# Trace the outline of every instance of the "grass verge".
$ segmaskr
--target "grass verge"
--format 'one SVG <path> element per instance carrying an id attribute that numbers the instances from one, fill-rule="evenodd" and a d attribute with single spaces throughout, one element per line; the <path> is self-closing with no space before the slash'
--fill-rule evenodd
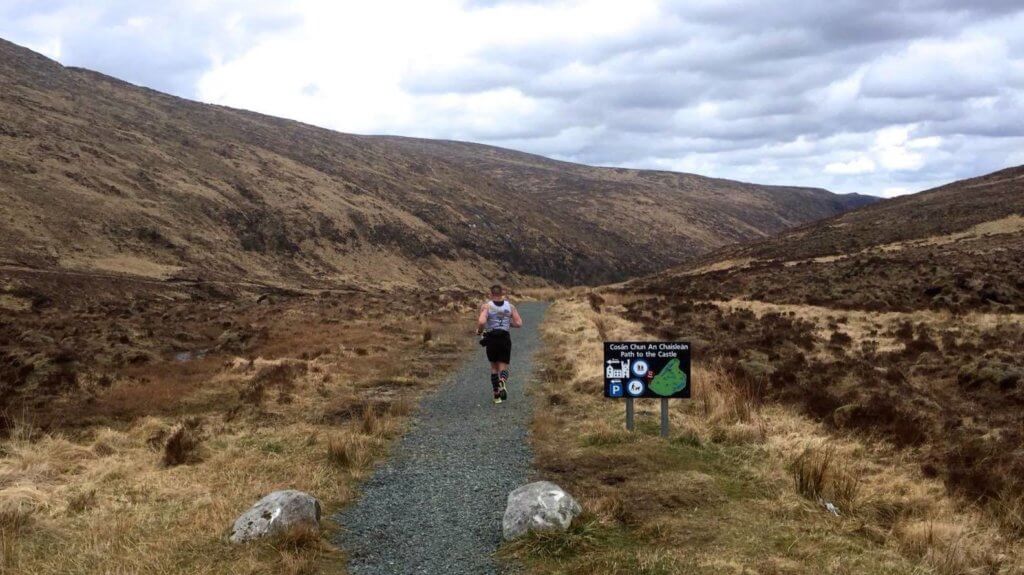
<path id="1" fill-rule="evenodd" d="M 601 397 L 601 338 L 628 340 L 653 339 L 641 327 L 622 318 L 611 301 L 596 305 L 586 297 L 578 296 L 553 304 L 542 329 L 547 343 L 540 380 L 534 389 L 536 408 L 531 434 L 540 475 L 565 487 L 582 502 L 586 515 L 568 534 L 533 535 L 505 546 L 501 554 L 533 574 L 840 573 L 1021 573 L 1019 543 L 1004 536 L 985 516 L 950 499 L 940 481 L 925 478 L 905 455 L 889 446 L 831 435 L 821 426 L 785 406 L 764 403 L 717 364 L 697 361 L 694 367 L 694 399 L 672 402 L 670 439 L 658 438 L 656 403 L 638 402 L 636 433 L 623 430 L 623 404 Z"/>

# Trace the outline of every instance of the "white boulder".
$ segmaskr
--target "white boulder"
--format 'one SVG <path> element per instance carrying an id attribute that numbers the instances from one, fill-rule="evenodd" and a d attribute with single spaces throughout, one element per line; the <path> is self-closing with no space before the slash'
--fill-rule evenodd
<path id="1" fill-rule="evenodd" d="M 318 530 L 321 513 L 321 506 L 318 500 L 309 494 L 295 490 L 282 490 L 273 492 L 263 498 L 247 511 L 237 518 L 233 525 L 229 540 L 233 543 L 243 543 L 270 536 L 284 535 L 297 529 Z"/>
<path id="2" fill-rule="evenodd" d="M 555 484 L 547 481 L 539 481 L 516 488 L 509 495 L 502 525 L 504 539 L 511 540 L 519 537 L 530 531 L 557 530 L 565 531 L 582 511 L 580 504 L 569 494 Z"/>

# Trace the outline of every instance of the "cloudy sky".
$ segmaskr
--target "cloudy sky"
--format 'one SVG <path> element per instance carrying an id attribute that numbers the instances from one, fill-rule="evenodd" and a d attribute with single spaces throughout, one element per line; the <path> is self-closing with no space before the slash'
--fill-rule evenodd
<path id="1" fill-rule="evenodd" d="M 347 132 L 396 134 L 483 142 L 590 164 L 666 169 L 758 182 L 820 186 L 839 191 L 895 196 L 1024 162 L 1024 4 L 1019 0 L 863 0 L 615 1 L 393 0 L 351 1 L 186 0 L 175 2 L 36 0 L 0 0 L 0 36 L 37 50 L 67 65 L 82 66 L 180 96 L 283 116 Z"/>

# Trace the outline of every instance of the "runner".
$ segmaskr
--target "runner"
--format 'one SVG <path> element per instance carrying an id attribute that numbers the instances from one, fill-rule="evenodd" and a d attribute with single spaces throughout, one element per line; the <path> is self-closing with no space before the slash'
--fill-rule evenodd
<path id="1" fill-rule="evenodd" d="M 509 368 L 511 349 L 510 328 L 520 328 L 524 324 L 517 309 L 505 299 L 503 287 L 498 283 L 490 287 L 490 299 L 481 308 L 477 324 L 477 334 L 483 336 L 479 343 L 485 347 L 488 360 L 492 363 L 490 375 L 494 399 L 494 403 L 498 404 L 507 399 L 506 383 L 509 377 Z"/>

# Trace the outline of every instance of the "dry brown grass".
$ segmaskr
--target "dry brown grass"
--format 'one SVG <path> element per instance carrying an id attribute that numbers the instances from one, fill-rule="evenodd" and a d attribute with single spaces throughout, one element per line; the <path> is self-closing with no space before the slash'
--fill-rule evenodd
<path id="1" fill-rule="evenodd" d="M 162 462 L 166 467 L 199 462 L 201 458 L 200 449 L 201 441 L 199 428 L 200 422 L 195 419 L 190 419 L 175 426 L 169 433 L 164 445 Z M 108 455 L 112 453 L 114 448 L 104 442 L 97 442 L 94 447 L 104 446 L 103 452 Z"/>
<path id="2" fill-rule="evenodd" d="M 234 518 L 267 492 L 289 487 L 309 492 L 322 500 L 326 518 L 353 498 L 355 483 L 363 480 L 414 411 L 418 397 L 458 360 L 467 338 L 455 315 L 437 316 L 432 322 L 433 337 L 429 343 L 397 364 L 386 350 L 419 337 L 418 329 L 377 317 L 370 307 L 333 332 L 333 341 L 324 340 L 310 323 L 277 331 L 266 347 L 247 358 L 208 358 L 210 364 L 219 366 L 194 392 L 176 398 L 175 409 L 126 420 L 106 417 L 95 425 L 80 425 L 66 432 L 41 432 L 28 421 L 16 421 L 8 438 L 0 442 L 0 573 L 66 574 L 70 573 L 267 574 L 344 572 L 343 556 L 325 542 L 335 528 L 326 520 L 326 532 L 244 546 L 229 545 L 224 535 Z M 295 313 L 280 320 L 299 323 L 320 320 L 323 312 L 315 308 L 310 315 Z M 115 380 L 110 394 L 129 384 L 142 405 L 146 386 Z M 257 380 L 262 391 L 259 402 L 246 401 L 241 393 Z M 175 364 L 151 366 L 166 371 L 165 380 L 173 381 Z M 395 378 L 404 378 L 402 387 L 390 385 Z"/>
<path id="3" fill-rule="evenodd" d="M 935 519 L 928 519 L 904 523 L 896 529 L 894 536 L 901 550 L 908 555 L 920 558 L 921 562 L 931 567 L 935 573 L 943 575 L 954 575 L 999 572 L 1002 562 L 999 551 L 990 547 L 980 547 L 974 541 L 977 534 L 972 533 L 963 524 Z"/>
<path id="4" fill-rule="evenodd" d="M 388 403 L 381 410 L 372 405 L 364 406 L 359 422 L 362 433 L 370 437 L 385 438 L 393 437 L 400 429 L 400 423 L 399 418 L 409 413 L 409 398 L 402 398 L 393 403 Z"/>
<path id="5" fill-rule="evenodd" d="M 972 510 L 985 510 L 1008 537 L 1019 538 L 1016 496 L 1021 493 L 1021 434 L 1019 404 L 1024 371 L 1014 350 L 1024 342 L 1024 320 L 1020 314 L 951 313 L 947 311 L 928 311 L 877 313 L 802 305 L 784 305 L 738 300 L 726 302 L 676 301 L 660 297 L 635 300 L 627 315 L 659 333 L 691 335 L 703 343 L 705 364 L 723 364 L 731 376 L 764 392 L 763 397 L 797 408 L 838 434 L 856 434 L 863 445 L 883 451 L 886 444 L 903 449 L 886 456 L 913 459 L 923 475 L 944 482 L 949 492 Z"/>
<path id="6" fill-rule="evenodd" d="M 846 471 L 837 460 L 837 452 L 833 446 L 827 445 L 807 448 L 793 460 L 791 467 L 795 489 L 800 495 L 823 504 L 830 503 L 835 504 L 842 513 L 849 513 L 854 509 L 861 484 L 857 477 Z"/>
<path id="7" fill-rule="evenodd" d="M 793 474 L 796 491 L 807 498 L 814 500 L 820 499 L 825 492 L 826 480 L 834 453 L 830 448 L 822 451 L 808 450 L 801 454 L 793 463 Z"/>
<path id="8" fill-rule="evenodd" d="M 760 415 L 760 401 L 755 391 L 748 386 L 740 384 L 726 373 L 719 363 L 709 363 L 694 367 L 694 378 L 700 381 L 702 385 L 693 387 L 692 401 L 698 406 L 703 417 L 703 425 L 695 431 L 702 439 L 713 441 L 730 441 L 742 443 L 764 440 L 765 431 L 764 422 Z"/>
<path id="9" fill-rule="evenodd" d="M 48 499 L 45 492 L 30 486 L 13 486 L 0 490 L 0 531 L 7 532 L 16 532 L 28 525 L 34 515 L 45 510 L 48 506 Z"/>
<path id="10" fill-rule="evenodd" d="M 657 439 L 656 410 L 638 401 L 638 432 L 630 434 L 622 428 L 622 404 L 600 397 L 600 322 L 611 340 L 651 339 L 642 328 L 619 317 L 614 303 L 604 302 L 598 315 L 585 297 L 558 302 L 550 309 L 543 328 L 548 344 L 531 433 L 542 475 L 577 493 L 600 534 L 615 543 L 598 547 L 571 548 L 571 541 L 532 542 L 557 551 L 546 559 L 532 558 L 517 547 L 514 555 L 533 573 L 637 573 L 647 564 L 653 573 L 985 573 L 1022 574 L 1020 542 L 1008 538 L 985 515 L 950 498 L 941 482 L 924 477 L 912 458 L 889 446 L 833 434 L 790 408 L 764 401 L 747 382 L 740 382 L 715 362 L 694 364 L 694 399 L 672 403 L 670 441 Z M 939 526 L 926 538 L 920 526 L 930 522 Z M 836 506 L 838 517 L 825 509 L 826 502 Z M 839 570 L 833 557 L 843 557 Z"/>
<path id="11" fill-rule="evenodd" d="M 841 310 L 820 306 L 770 303 L 761 301 L 736 299 L 732 300 L 708 302 L 729 310 L 749 310 L 759 318 L 771 313 L 789 315 L 812 322 L 818 335 L 826 340 L 830 337 L 837 317 L 843 318 L 842 333 L 851 337 L 854 345 L 859 346 L 863 341 L 872 340 L 878 343 L 877 351 L 889 351 L 900 348 L 903 342 L 890 328 L 908 322 L 912 325 L 924 324 L 937 333 L 950 332 L 963 336 L 972 331 L 986 331 L 1005 324 L 1024 325 L 1024 314 L 992 313 L 979 312 L 956 314 L 943 310 L 917 310 L 909 313 L 893 312 L 871 312 L 859 310 Z"/>
<path id="12" fill-rule="evenodd" d="M 358 434 L 350 433 L 340 433 L 332 436 L 327 442 L 327 457 L 328 461 L 345 469 L 364 469 L 373 462 L 375 446 L 372 439 Z"/>
<path id="13" fill-rule="evenodd" d="M 1024 537 L 1024 494 L 1017 493 L 1007 490 L 989 504 L 992 508 L 992 515 L 998 518 L 1004 529 L 1019 536 Z"/>
<path id="14" fill-rule="evenodd" d="M 582 287 L 567 288 L 555 287 L 528 287 L 517 291 L 515 295 L 526 300 L 545 301 L 550 301 L 565 297 L 577 296 L 586 293 L 590 289 Z"/>

